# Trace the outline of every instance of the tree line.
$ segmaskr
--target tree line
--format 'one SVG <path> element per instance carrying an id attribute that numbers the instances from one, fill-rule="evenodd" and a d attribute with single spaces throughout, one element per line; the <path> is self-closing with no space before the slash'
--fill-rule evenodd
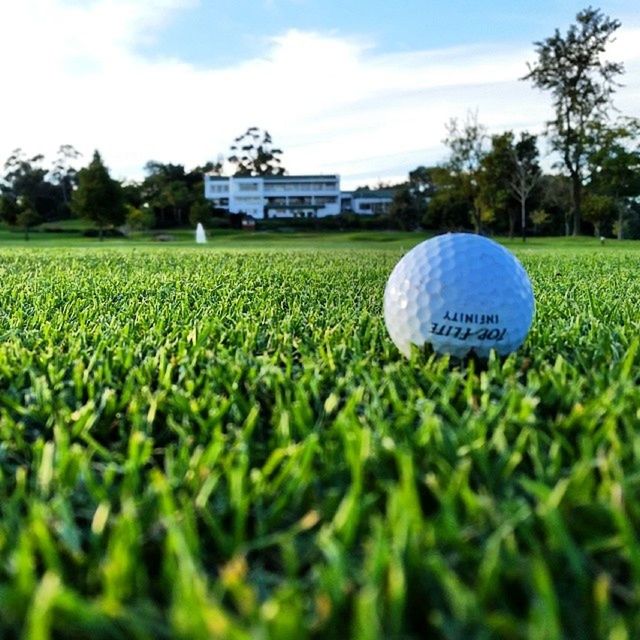
<path id="1" fill-rule="evenodd" d="M 144 166 L 145 178 L 139 182 L 126 181 L 122 182 L 112 178 L 99 152 L 95 151 L 90 162 L 78 171 L 72 166 L 82 156 L 72 145 L 62 145 L 52 163 L 47 167 L 43 154 L 27 157 L 21 149 L 15 149 L 5 163 L 3 175 L 0 180 L 0 217 L 5 223 L 23 229 L 27 238 L 31 227 L 44 223 L 49 223 L 76 217 L 88 219 L 98 227 L 101 239 L 105 229 L 125 224 L 133 230 L 157 228 L 164 229 L 210 222 L 213 215 L 219 214 L 204 196 L 204 174 L 222 174 L 222 160 L 207 163 L 187 171 L 183 165 L 150 161 Z M 251 126 L 246 132 L 234 139 L 227 160 L 235 175 L 282 174 L 281 150 L 273 147 L 270 133 Z"/>
<path id="2" fill-rule="evenodd" d="M 28 157 L 19 149 L 15 150 L 6 161 L 0 187 L 0 217 L 8 224 L 22 228 L 27 235 L 29 228 L 42 223 L 49 223 L 76 217 L 85 218 L 93 222 L 102 233 L 106 228 L 126 224 L 135 229 L 181 226 L 210 216 L 210 206 L 203 196 L 203 173 L 217 169 L 214 162 L 186 171 L 184 166 L 150 161 L 145 165 L 145 178 L 140 182 L 121 182 L 112 178 L 98 151 L 94 153 L 90 162 L 78 171 L 70 164 L 81 156 L 71 145 L 63 145 L 53 163 L 47 167 L 43 155 Z"/>
<path id="3" fill-rule="evenodd" d="M 587 231 L 640 238 L 640 120 L 619 114 L 611 101 L 625 68 L 619 63 L 603 60 L 603 56 L 621 23 L 590 7 L 578 13 L 565 35 L 558 30 L 546 40 L 534 43 L 537 58 L 522 79 L 550 94 L 555 114 L 543 136 L 555 159 L 556 174 L 541 170 L 540 138 L 532 133 L 507 131 L 490 135 L 475 112 L 468 113 L 464 123 L 452 118 L 446 125 L 447 160 L 436 166 L 419 166 L 410 172 L 405 182 L 390 186 L 394 194 L 390 212 L 375 223 L 403 229 L 423 228 L 437 230 L 473 228 L 477 232 L 515 233 L 577 234 Z M 28 231 L 35 225 L 77 216 L 91 220 L 101 230 L 126 223 L 131 229 L 166 228 L 210 222 L 217 213 L 204 195 L 204 173 L 223 174 L 222 158 L 187 171 L 183 165 L 150 161 L 145 166 L 145 178 L 138 182 L 113 180 L 98 151 L 83 169 L 74 169 L 81 155 L 70 145 L 62 145 L 48 167 L 42 154 L 28 157 L 18 148 L 7 159 L 0 181 L 0 217 L 7 223 Z M 269 132 L 251 126 L 233 141 L 226 159 L 233 176 L 285 174 L 281 150 L 275 147 Z"/>
<path id="4" fill-rule="evenodd" d="M 410 172 L 406 182 L 393 186 L 394 196 L 389 216 L 397 227 L 407 230 L 419 227 L 438 230 L 473 228 L 477 232 L 491 231 L 513 237 L 516 233 L 568 235 L 589 231 L 597 235 L 640 238 L 640 150 L 638 121 L 623 117 L 610 124 L 601 124 L 586 149 L 579 188 L 579 208 L 576 207 L 575 185 L 570 175 L 543 172 L 541 168 L 538 137 L 525 131 L 518 135 L 508 131 L 489 136 L 484 126 L 478 123 L 477 114 L 469 114 L 465 122 L 449 121 L 447 142 L 451 156 L 446 164 L 430 167 L 420 166 Z"/>
<path id="5" fill-rule="evenodd" d="M 596 235 L 613 232 L 621 239 L 624 233 L 640 238 L 640 120 L 619 115 L 611 101 L 624 70 L 622 63 L 603 60 L 604 53 L 621 24 L 590 6 L 577 14 L 575 23 L 562 35 L 558 29 L 551 37 L 534 44 L 538 60 L 528 66 L 529 71 L 522 79 L 551 94 L 554 118 L 546 123 L 545 137 L 556 159 L 557 174 L 542 174 L 538 137 L 526 131 L 517 136 L 511 131 L 490 136 L 472 112 L 463 125 L 454 119 L 448 122 L 445 143 L 449 151 L 448 161 L 437 167 L 419 167 L 410 173 L 407 181 L 396 189 L 390 216 L 404 229 L 420 225 L 430 228 L 473 227 L 477 232 L 487 229 L 506 232 L 512 237 L 519 224 L 523 237 L 529 225 L 534 231 L 579 235 L 585 228 L 585 222 Z"/>

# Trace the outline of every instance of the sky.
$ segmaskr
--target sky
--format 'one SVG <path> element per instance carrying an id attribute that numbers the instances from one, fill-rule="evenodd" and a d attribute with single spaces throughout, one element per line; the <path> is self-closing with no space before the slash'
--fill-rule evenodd
<path id="1" fill-rule="evenodd" d="M 566 0 L 396 0 L 77 0 L 4 0 L 0 23 L 0 58 L 3 70 L 0 97 L 0 164 L 18 147 L 30 156 L 41 152 L 52 163 L 59 145 L 71 144 L 83 154 L 77 166 L 85 165 L 98 148 L 115 178 L 141 180 L 148 160 L 186 165 L 188 169 L 228 155 L 233 139 L 252 125 L 269 131 L 289 173 L 339 173 L 344 188 L 403 180 L 414 167 L 445 161 L 446 123 L 453 117 L 463 122 L 470 112 L 494 134 L 508 129 L 541 133 L 551 114 L 550 97 L 518 79 L 527 73 L 527 62 L 535 62 L 534 42 L 550 36 L 558 27 L 563 33 L 586 3 Z M 640 116 L 640 11 L 635 0 L 613 0 L 594 5 L 623 24 L 608 52 L 609 59 L 624 62 L 626 71 L 614 102 L 623 114 Z"/>

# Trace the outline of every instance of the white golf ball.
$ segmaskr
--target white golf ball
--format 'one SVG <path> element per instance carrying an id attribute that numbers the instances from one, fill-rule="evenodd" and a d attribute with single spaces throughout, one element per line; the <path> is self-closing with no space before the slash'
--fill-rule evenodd
<path id="1" fill-rule="evenodd" d="M 461 358 L 473 352 L 481 358 L 487 358 L 492 348 L 501 356 L 515 351 L 525 339 L 531 326 L 535 305 L 532 287 L 527 273 L 513 254 L 497 243 L 479 235 L 457 233 L 438 236 L 421 243 L 405 255 L 394 268 L 387 283 L 384 296 L 384 317 L 391 339 L 403 354 L 410 357 L 411 345 L 431 344 L 436 352 Z"/>

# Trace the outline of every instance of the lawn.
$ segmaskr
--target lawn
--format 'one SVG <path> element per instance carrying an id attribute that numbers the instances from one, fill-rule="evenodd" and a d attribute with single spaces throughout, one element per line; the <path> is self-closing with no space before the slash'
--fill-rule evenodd
<path id="1" fill-rule="evenodd" d="M 460 366 L 424 351 L 404 360 L 388 338 L 381 313 L 384 284 L 396 260 L 423 236 L 412 234 L 219 234 L 198 248 L 187 235 L 162 245 L 143 238 L 103 242 L 44 234 L 27 243 L 5 232 L 0 238 L 0 638 L 62 638 L 372 638 L 635 638 L 640 636 L 640 244 L 542 239 L 509 242 L 530 274 L 538 301 L 533 329 L 521 350 L 505 359 Z"/>

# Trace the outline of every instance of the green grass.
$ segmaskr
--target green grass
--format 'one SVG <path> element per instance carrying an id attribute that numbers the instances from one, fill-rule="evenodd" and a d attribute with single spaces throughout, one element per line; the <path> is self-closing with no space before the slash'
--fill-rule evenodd
<path id="1" fill-rule="evenodd" d="M 0 247 L 51 248 L 96 248 L 183 247 L 199 251 L 206 250 L 216 250 L 257 249 L 261 250 L 293 248 L 306 250 L 337 249 L 393 249 L 405 251 L 433 234 L 425 232 L 373 231 L 330 232 L 324 231 L 241 231 L 225 229 L 215 229 L 207 231 L 208 241 L 207 246 L 195 245 L 195 232 L 191 229 L 179 229 L 132 232 L 128 237 L 100 239 L 84 237 L 78 232 L 90 229 L 92 225 L 82 220 L 72 219 L 43 225 L 31 231 L 30 239 L 25 242 L 23 231 L 0 225 Z M 598 239 L 589 237 L 537 237 L 528 239 L 524 245 L 519 238 L 511 239 L 499 238 L 500 242 L 514 250 L 551 250 L 555 253 L 561 251 L 617 251 L 624 249 L 635 251 L 640 249 L 636 241 L 619 241 L 608 238 L 603 246 Z M 43 230 L 50 227 L 57 229 L 56 233 L 47 232 Z M 164 236 L 165 240 L 157 241 L 158 236 Z"/>
<path id="2" fill-rule="evenodd" d="M 381 314 L 383 287 L 394 262 L 419 236 L 379 236 L 266 237 L 263 243 L 237 234 L 215 239 L 205 247 L 69 240 L 67 249 L 0 239 L 0 638 L 363 638 L 637 638 L 640 633 L 640 246 L 567 240 L 511 243 L 531 275 L 538 303 L 534 325 L 523 348 L 506 359 L 461 367 L 421 352 L 407 362 L 388 339 Z"/>
<path id="3" fill-rule="evenodd" d="M 128 237 L 100 240 L 96 238 L 83 237 L 76 231 L 90 228 L 87 224 L 76 220 L 71 220 L 49 225 L 61 230 L 55 233 L 45 232 L 42 228 L 32 231 L 28 241 L 24 240 L 24 231 L 0 227 L 0 247 L 51 247 L 57 249 L 63 247 L 130 247 L 150 246 L 161 247 L 188 246 L 196 250 L 235 249 L 304 248 L 329 249 L 350 247 L 367 248 L 406 248 L 414 245 L 427 237 L 427 233 L 401 232 L 324 232 L 258 231 L 254 232 L 215 229 L 208 231 L 208 244 L 204 246 L 195 246 L 195 231 L 188 229 L 174 229 L 163 231 L 132 232 Z M 164 241 L 159 241 L 157 237 L 164 237 Z"/>

